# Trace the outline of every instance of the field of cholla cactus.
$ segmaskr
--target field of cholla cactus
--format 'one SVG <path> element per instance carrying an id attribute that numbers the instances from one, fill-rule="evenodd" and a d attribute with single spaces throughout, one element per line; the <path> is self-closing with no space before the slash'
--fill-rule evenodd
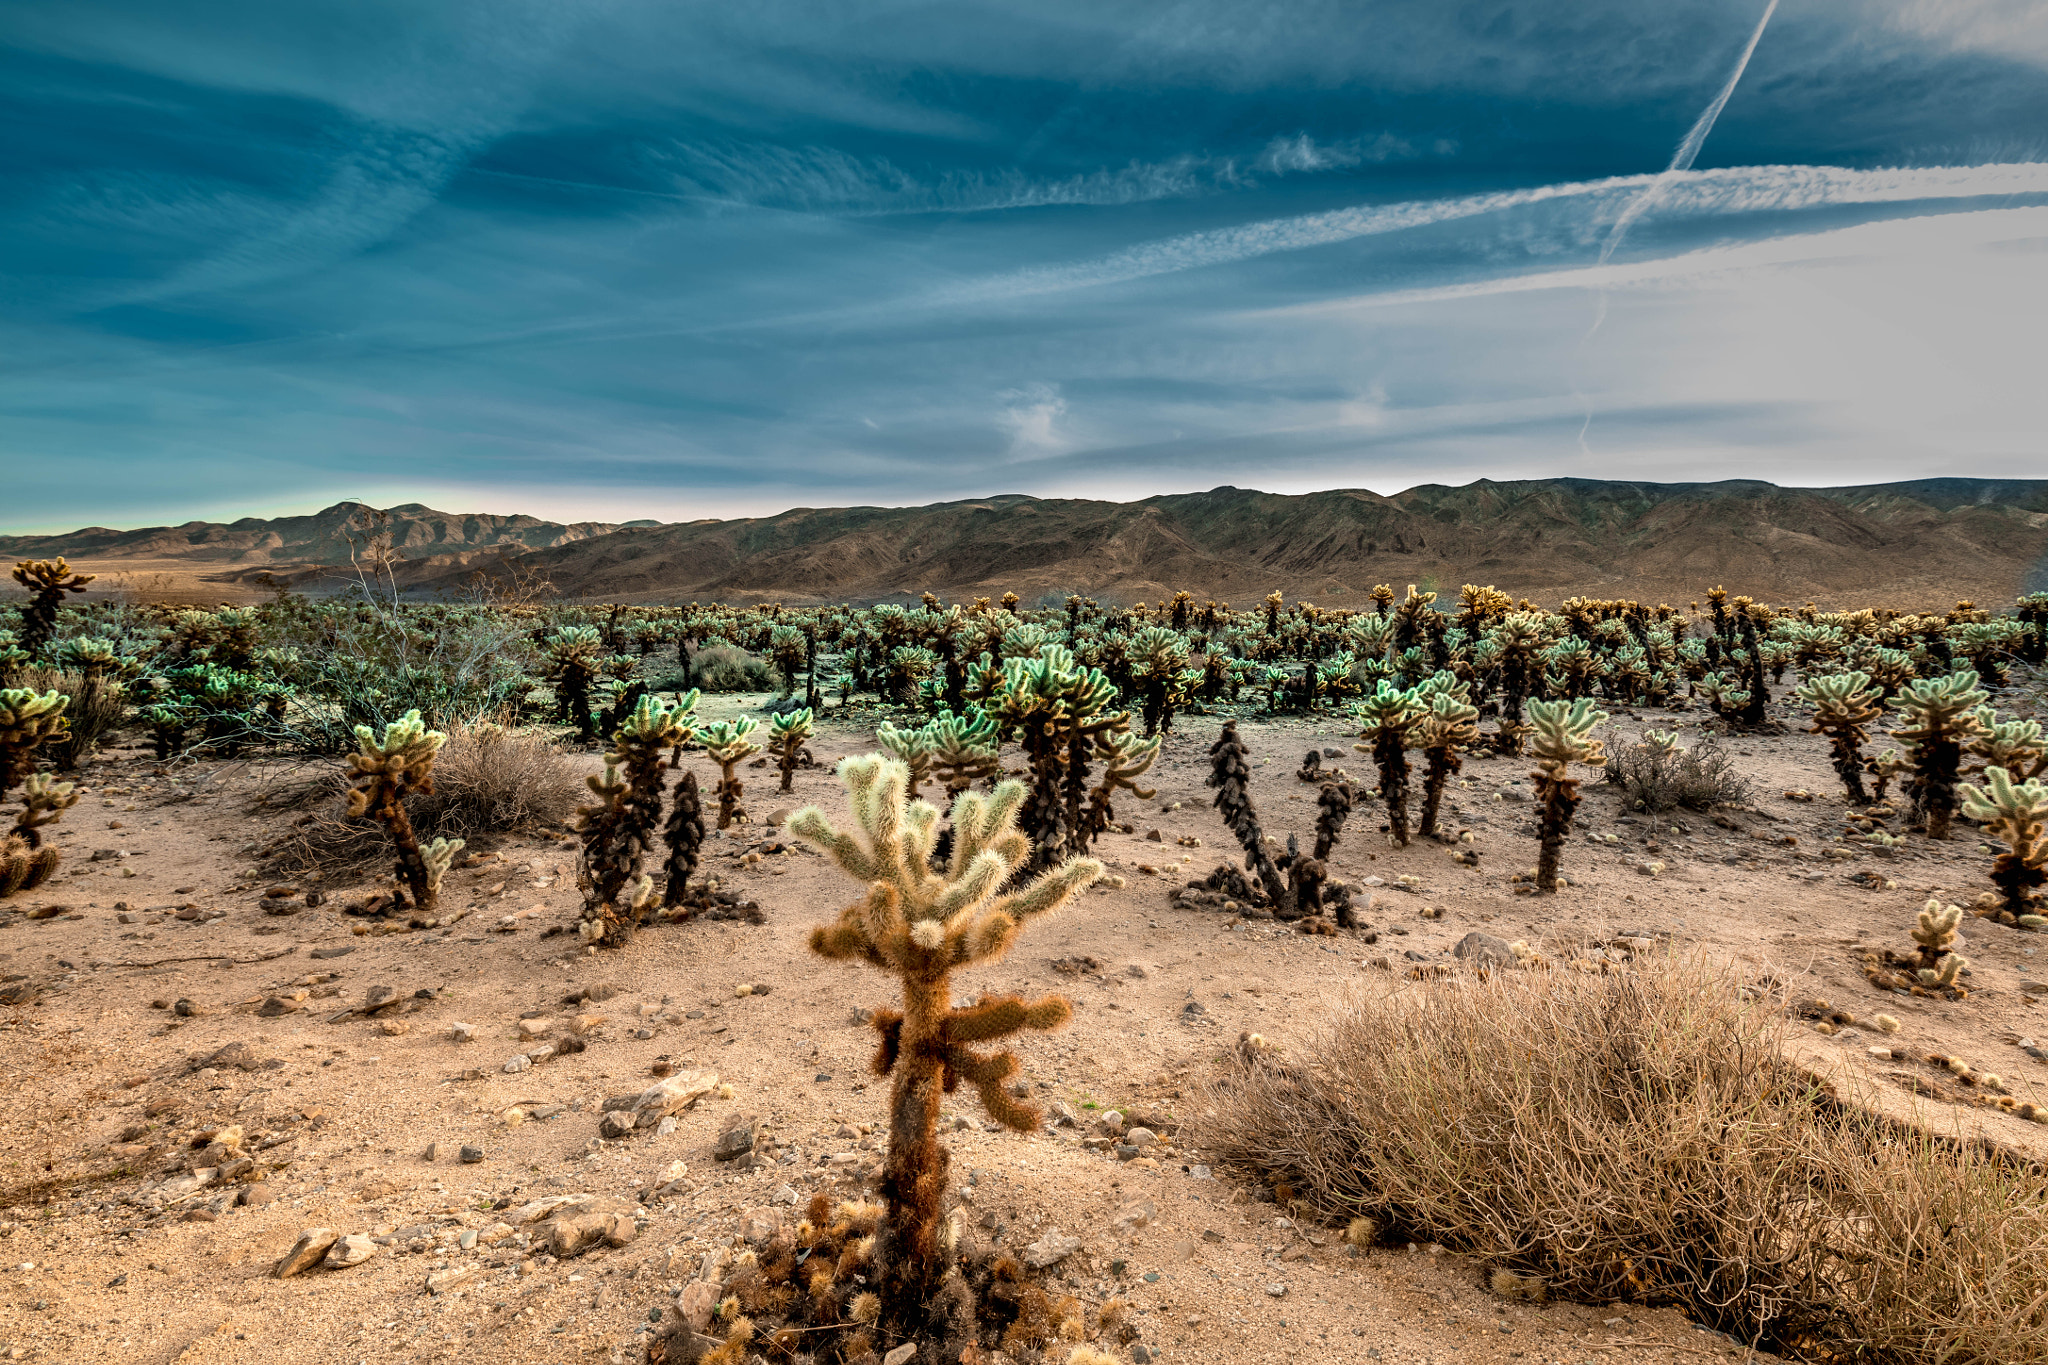
<path id="1" fill-rule="evenodd" d="M 21 563 L 0 627 L 0 1058 L 30 1101 L 0 1129 L 0 1359 L 230 1359 L 291 1323 L 296 1345 L 340 1358 L 441 1359 L 485 1344 L 510 1359 L 863 1365 L 1371 1358 L 1432 1348 L 1462 1359 L 1579 1359 L 1629 1321 L 1631 1348 L 1863 1361 L 2041 1359 L 2048 1117 L 2048 594 L 1990 606 L 1766 604 L 1713 586 L 1685 605 L 1380 585 L 1340 610 L 1274 593 L 1234 605 L 1184 592 L 1128 603 L 1082 592 L 835 606 L 399 602 L 360 594 L 198 610 L 130 601 L 59 561 Z M 1706 1092 L 1776 1133 L 1812 1121 L 1811 1176 L 1737 1252 L 1703 1223 L 1680 1256 L 1650 1242 L 1664 1178 L 1755 1193 L 1731 1146 L 1685 1137 Z M 1918 1130 L 1942 1135 L 1866 1201 L 1851 1178 Z M 1587 1105 L 1570 1173 L 1513 1155 Z M 1452 1304 L 1425 1343 L 1392 1307 L 1417 1274 Z M 1923 1278 L 1886 1239 L 1896 1224 L 1972 1270 Z"/>

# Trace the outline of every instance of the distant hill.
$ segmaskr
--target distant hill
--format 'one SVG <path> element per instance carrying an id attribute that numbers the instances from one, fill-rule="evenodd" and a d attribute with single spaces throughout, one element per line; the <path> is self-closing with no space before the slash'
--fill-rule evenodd
<path id="1" fill-rule="evenodd" d="M 2001 606 L 2021 591 L 2048 588 L 2048 480 L 1953 479 L 1822 489 L 1785 488 L 1759 481 L 1672 484 L 1566 479 L 1419 486 L 1388 497 L 1359 489 L 1284 496 L 1228 487 L 1126 503 L 1007 495 L 909 508 L 793 509 L 767 518 L 617 525 L 439 513 L 414 503 L 388 510 L 408 590 L 423 594 L 454 591 L 513 560 L 571 597 L 611 601 L 866 602 L 904 599 L 928 590 L 950 598 L 1015 591 L 1028 601 L 1071 590 L 1130 601 L 1182 589 L 1248 606 L 1273 588 L 1333 606 L 1358 603 L 1375 583 L 1433 586 L 1448 597 L 1468 581 L 1548 602 L 1573 594 L 1689 602 L 1717 584 L 1764 599 L 1843 605 L 1945 606 L 1962 596 Z M 273 570 L 317 591 L 369 528 L 372 508 L 346 502 L 308 517 L 0 539 L 0 554 L 113 562 L 128 559 L 213 565 L 217 582 Z"/>
<path id="2" fill-rule="evenodd" d="M 1281 496 L 1227 487 L 1128 503 L 1004 496 L 910 508 L 795 509 L 771 517 L 631 529 L 521 556 L 567 594 L 611 600 L 869 601 L 933 591 L 948 598 L 1015 591 L 1027 600 L 1069 589 L 1130 600 L 1182 589 L 1246 606 L 1273 588 L 1330 605 L 1356 603 L 1377 583 L 1432 585 L 1448 597 L 1469 581 L 1549 602 L 1573 594 L 1689 601 L 1717 583 L 1767 600 L 1945 606 L 1965 595 L 2001 605 L 2028 585 L 2048 588 L 2048 482 L 1945 479 L 1834 489 L 1789 489 L 1754 481 L 1676 484 L 1559 479 L 1420 486 L 1389 497 L 1358 489 Z"/>

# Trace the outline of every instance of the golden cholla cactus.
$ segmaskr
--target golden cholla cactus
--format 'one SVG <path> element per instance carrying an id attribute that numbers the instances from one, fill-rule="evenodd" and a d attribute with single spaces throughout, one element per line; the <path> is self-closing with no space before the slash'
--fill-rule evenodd
<path id="1" fill-rule="evenodd" d="M 1991 879 L 2001 893 L 2000 920 L 2033 928 L 2048 927 L 2048 919 L 2041 916 L 2040 890 L 2048 881 L 2048 786 L 2035 779 L 2016 784 L 2005 767 L 1987 768 L 1983 787 L 1965 783 L 1961 788 L 1964 813 L 1970 818 L 1983 822 L 1987 833 L 2006 842 L 2009 850 L 1995 860 Z"/>
<path id="2" fill-rule="evenodd" d="M 62 738 L 70 726 L 66 712 L 71 698 L 53 690 L 39 694 L 32 689 L 11 689 L 0 689 L 0 794 L 24 782 L 34 765 L 34 752 L 41 744 Z"/>
<path id="3" fill-rule="evenodd" d="M 1529 702 L 1530 734 L 1529 752 L 1538 765 L 1534 777 L 1537 801 L 1541 803 L 1540 826 L 1541 848 L 1535 884 L 1540 892 L 1555 893 L 1562 846 L 1573 814 L 1581 798 L 1577 780 L 1569 775 L 1569 765 L 1575 762 L 1592 768 L 1605 765 L 1604 744 L 1591 733 L 1609 717 L 1595 708 L 1590 698 L 1580 698 L 1571 702 L 1538 700 Z"/>
<path id="4" fill-rule="evenodd" d="M 893 1077 L 888 1154 L 880 1186 L 889 1208 L 879 1285 L 884 1319 L 909 1318 L 927 1301 L 945 1269 L 939 1235 L 949 1156 L 936 1137 L 941 1097 L 963 1081 L 974 1087 L 989 1115 L 1017 1131 L 1030 1132 L 1039 1122 L 1038 1110 L 1012 1097 L 1004 1087 L 1018 1068 L 1012 1053 L 978 1054 L 969 1047 L 1027 1029 L 1056 1029 L 1070 1018 L 1070 1002 L 1054 994 L 1029 1003 L 1016 996 L 985 998 L 970 1007 L 953 1007 L 949 980 L 956 969 L 1002 957 L 1026 921 L 1058 908 L 1102 874 L 1100 862 L 1072 858 L 1009 894 L 1003 889 L 1029 860 L 1031 844 L 1015 826 L 1026 789 L 1015 781 L 1002 782 L 992 794 L 964 793 L 952 805 L 952 851 L 939 872 L 931 864 L 939 811 L 924 801 L 906 801 L 908 772 L 901 762 L 873 755 L 843 761 L 837 771 L 851 798 L 854 828 L 842 832 L 815 806 L 803 808 L 789 821 L 789 831 L 817 846 L 867 893 L 811 935 L 812 951 L 836 960 L 859 960 L 892 973 L 902 982 L 903 1010 L 878 1010 L 873 1022 L 882 1039 L 873 1064 L 877 1074 Z"/>
<path id="5" fill-rule="evenodd" d="M 1916 924 L 1911 936 L 1918 947 L 1918 959 L 1913 965 L 1919 986 L 1929 990 L 1958 990 L 1957 981 L 1959 975 L 1969 964 L 1968 960 L 1953 952 L 1963 909 L 1958 905 L 1943 907 L 1938 899 L 1931 899 L 1916 916 Z"/>
<path id="6" fill-rule="evenodd" d="M 83 593 L 97 575 L 74 574 L 65 558 L 61 556 L 51 561 L 25 560 L 17 563 L 12 573 L 14 580 L 32 594 L 32 601 L 23 612 L 22 648 L 31 656 L 37 655 L 55 634 L 58 612 L 67 594 Z"/>
<path id="7" fill-rule="evenodd" d="M 464 841 L 439 839 L 423 851 L 404 806 L 404 798 L 410 793 L 431 794 L 434 760 L 448 738 L 444 733 L 426 728 L 417 709 L 386 725 L 382 739 L 366 724 L 354 727 L 359 749 L 346 757 L 352 783 L 346 813 L 352 818 L 368 815 L 384 828 L 396 851 L 398 876 L 410 890 L 415 904 L 421 911 L 433 908 L 441 877 Z"/>

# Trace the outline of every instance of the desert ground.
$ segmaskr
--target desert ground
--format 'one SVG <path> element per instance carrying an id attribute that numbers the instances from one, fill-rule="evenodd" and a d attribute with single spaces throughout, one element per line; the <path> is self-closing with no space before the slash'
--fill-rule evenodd
<path id="1" fill-rule="evenodd" d="M 832 760 L 872 748 L 872 720 L 830 715 L 787 796 L 770 769 L 745 770 L 754 820 L 709 844 L 707 867 L 760 906 L 766 921 L 656 925 L 620 951 L 577 944 L 574 841 L 562 829 L 500 839 L 450 875 L 441 904 L 460 918 L 429 930 L 388 934 L 345 911 L 367 888 L 307 880 L 276 897 L 254 858 L 286 819 L 258 800 L 290 773 L 258 761 L 164 765 L 137 749 L 103 752 L 83 774 L 89 796 L 56 828 L 68 872 L 0 916 L 1 1163 L 12 1202 L 0 1211 L 0 1360 L 161 1362 L 638 1361 L 651 1323 L 765 1220 L 793 1216 L 814 1191 L 851 1192 L 877 1163 L 887 1086 L 870 1078 L 863 1010 L 890 1003 L 882 974 L 813 957 L 806 939 L 854 890 L 820 855 L 782 839 L 778 821 L 807 801 L 844 813 Z M 1640 951 L 1702 952 L 1863 1018 L 1888 1010 L 1903 1029 L 1811 1034 L 1803 1059 L 1845 1091 L 1933 1126 L 2035 1151 L 2039 1126 L 1945 1100 L 1942 1072 L 1871 1049 L 1938 1050 L 2003 1073 L 2018 1098 L 2047 1102 L 2034 936 L 1966 920 L 1971 994 L 1957 1004 L 1879 993 L 1858 970 L 1864 948 L 1898 947 L 1930 894 L 1965 902 L 1983 887 L 1990 856 L 1969 831 L 1886 858 L 1838 845 L 1844 807 L 1820 737 L 1791 731 L 1725 741 L 1753 789 L 1747 808 L 1651 817 L 1625 810 L 1617 789 L 1591 780 L 1564 862 L 1573 883 L 1554 897 L 1518 895 L 1509 878 L 1536 861 L 1526 760 L 1468 759 L 1448 812 L 1480 857 L 1470 867 L 1435 840 L 1391 848 L 1371 804 L 1355 814 L 1334 860 L 1372 928 L 1331 938 L 1172 900 L 1171 891 L 1238 856 L 1204 786 L 1218 715 L 1182 716 L 1153 772 L 1157 798 L 1125 805 L 1097 852 L 1125 885 L 1097 888 L 1027 932 L 1007 961 L 966 972 L 957 992 L 1062 989 L 1076 1006 L 1070 1027 L 1016 1044 L 1048 1125 L 1030 1137 L 991 1130 L 964 1090 L 948 1112 L 955 1198 L 998 1243 L 1043 1245 L 1054 1228 L 1080 1245 L 1048 1272 L 1089 1304 L 1120 1294 L 1134 1306 L 1135 1340 L 1103 1343 L 1133 1362 L 1517 1362 L 1521 1365 L 1768 1359 L 1667 1309 L 1496 1300 L 1481 1265 L 1434 1246 L 1351 1248 L 1334 1228 L 1298 1222 L 1203 1151 L 1204 1084 L 1246 1030 L 1294 1051 L 1355 992 L 1421 991 L 1469 932 L 1526 940 L 1554 958 L 1623 963 Z M 1247 719 L 1265 829 L 1307 832 L 1316 789 L 1295 776 L 1308 747 L 1365 776 L 1342 719 Z M 625 1244 L 556 1260 L 507 1222 L 562 1194 L 617 1199 L 639 1229 Z M 603 1102 L 688 1068 L 714 1071 L 721 1084 L 663 1132 L 600 1137 Z M 370 1237 L 368 1260 L 280 1279 L 272 1271 L 309 1226 Z M 237 1183 L 194 1184 L 195 1139 L 232 1124 L 253 1164 Z M 1618 712 L 1610 747 L 1658 725 L 1696 743 L 1703 713 Z M 1109 1109 L 1149 1125 L 1158 1140 L 1130 1160 L 1100 1126 Z M 588 1045 L 510 1073 L 534 1035 Z M 699 710 L 710 720 L 759 707 L 765 697 L 715 697 Z M 719 1161 L 713 1147 L 737 1128 L 753 1150 Z"/>

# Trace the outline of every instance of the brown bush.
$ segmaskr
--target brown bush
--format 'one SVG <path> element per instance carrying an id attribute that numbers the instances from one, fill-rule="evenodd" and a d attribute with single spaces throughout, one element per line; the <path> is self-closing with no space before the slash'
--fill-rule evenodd
<path id="1" fill-rule="evenodd" d="M 455 729 L 434 763 L 433 793 L 409 796 L 405 807 L 422 842 L 441 836 L 475 841 L 485 835 L 562 825 L 583 791 L 577 762 L 538 734 L 514 732 L 484 725 Z M 258 798 L 266 810 L 305 810 L 310 817 L 267 849 L 262 862 L 271 874 L 288 875 L 315 870 L 350 875 L 381 868 L 390 861 L 389 840 L 374 820 L 343 816 L 347 779 L 338 771 L 275 785 Z"/>
<path id="2" fill-rule="evenodd" d="M 1533 971 L 1418 985 L 1404 992 L 1363 992 L 1321 1027 L 1296 1067 L 1249 1047 L 1211 1087 L 1204 1137 L 1220 1160 L 1282 1188 L 1306 1210 L 1383 1235 L 1434 1241 L 1480 1256 L 1494 1269 L 1541 1277 L 1554 1295 L 1590 1301 L 1663 1303 L 1759 1346 L 1817 1360 L 1989 1362 L 2048 1361 L 2048 1178 L 2035 1163 L 1887 1123 L 1837 1101 L 1782 1060 L 1783 1001 L 1740 999 L 1732 981 L 1711 968 L 1667 962 L 1621 977 Z"/>
<path id="3" fill-rule="evenodd" d="M 1752 794 L 1749 782 L 1737 772 L 1725 750 L 1709 739 L 1690 749 L 1661 750 L 1645 746 L 1624 746 L 1607 754 L 1606 781 L 1620 785 L 1632 807 L 1654 812 L 1680 807 L 1704 811 L 1721 804 L 1744 804 Z"/>

